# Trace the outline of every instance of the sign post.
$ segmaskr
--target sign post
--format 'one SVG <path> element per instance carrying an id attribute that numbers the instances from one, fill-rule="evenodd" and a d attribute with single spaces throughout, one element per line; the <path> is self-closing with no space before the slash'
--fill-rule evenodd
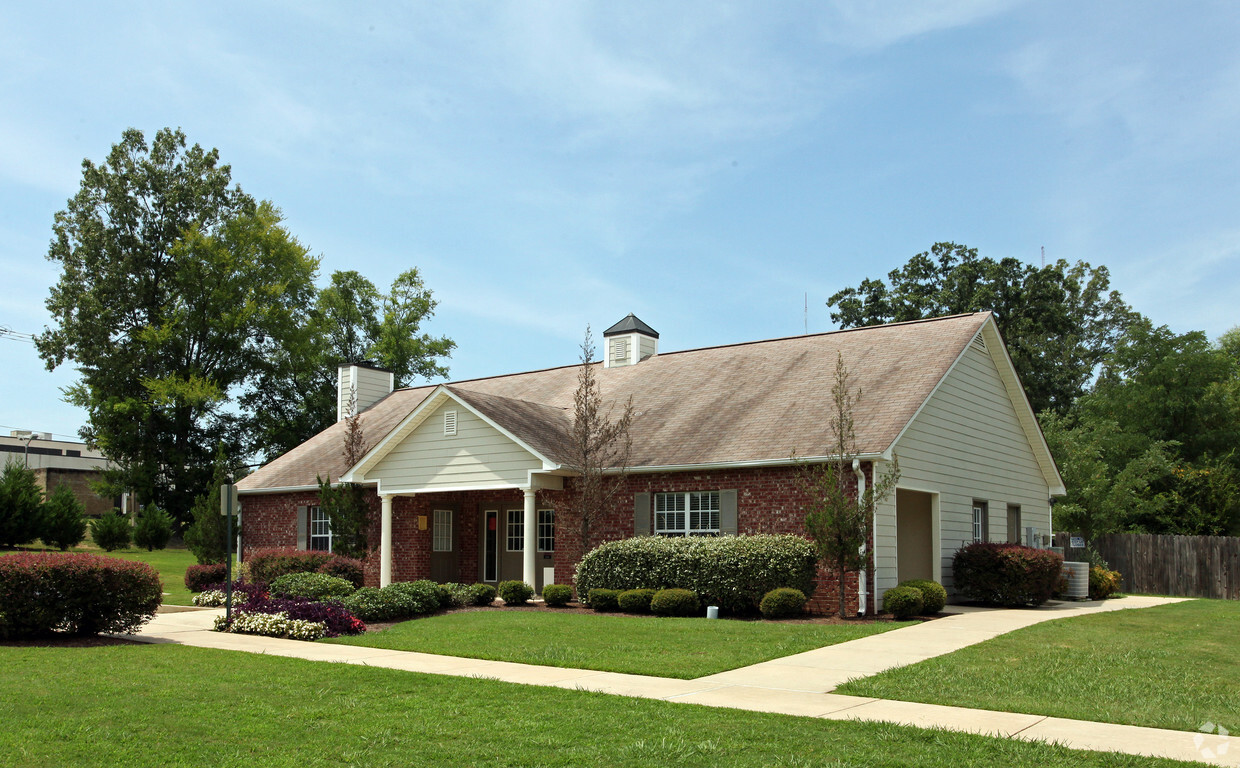
<path id="1" fill-rule="evenodd" d="M 233 579 L 232 575 L 233 547 L 233 511 L 236 505 L 237 493 L 231 473 L 225 477 L 220 489 L 221 505 L 221 514 L 226 517 L 226 603 L 226 621 L 231 622 L 232 602 L 232 589 Z"/>

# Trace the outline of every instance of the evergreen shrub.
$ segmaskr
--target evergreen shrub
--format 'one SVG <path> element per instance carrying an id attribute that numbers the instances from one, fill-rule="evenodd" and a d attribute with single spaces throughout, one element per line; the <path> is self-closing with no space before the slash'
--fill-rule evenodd
<path id="1" fill-rule="evenodd" d="M 626 613 L 639 614 L 650 613 L 650 603 L 657 590 L 646 588 L 621 591 L 617 597 L 617 603 L 620 610 Z"/>
<path id="2" fill-rule="evenodd" d="M 116 509 L 90 522 L 91 537 L 96 545 L 108 552 L 129 547 L 132 530 L 129 520 Z"/>
<path id="3" fill-rule="evenodd" d="M 497 591 L 499 596 L 507 606 L 526 605 L 534 593 L 534 589 L 528 584 L 522 581 L 516 580 L 502 581 L 498 586 Z"/>
<path id="4" fill-rule="evenodd" d="M 923 593 L 915 587 L 909 586 L 898 586 L 884 591 L 883 600 L 883 610 L 891 614 L 897 619 L 904 619 L 921 614 L 924 607 Z"/>
<path id="5" fill-rule="evenodd" d="M 39 538 L 46 544 L 57 548 L 63 551 L 78 545 L 85 539 L 87 526 L 83 507 L 67 485 L 58 485 L 44 505 L 43 523 L 43 531 Z"/>
<path id="6" fill-rule="evenodd" d="M 492 604 L 497 596 L 497 590 L 493 585 L 482 583 L 475 583 L 469 587 L 469 604 L 476 606 L 488 606 Z"/>
<path id="7" fill-rule="evenodd" d="M 168 513 L 156 506 L 151 505 L 141 511 L 133 530 L 133 540 L 136 547 L 145 549 L 149 551 L 165 549 L 172 534 L 173 520 Z"/>
<path id="8" fill-rule="evenodd" d="M 545 585 L 543 591 L 543 599 L 546 606 L 553 607 L 562 607 L 568 604 L 572 600 L 573 594 L 572 586 L 567 585 L 552 584 L 550 585 Z"/>
<path id="9" fill-rule="evenodd" d="M 698 595 L 690 590 L 675 588 L 661 590 L 655 593 L 651 599 L 650 610 L 656 615 L 668 617 L 691 617 L 700 614 L 700 604 Z"/>
<path id="10" fill-rule="evenodd" d="M 299 598 L 321 601 L 331 599 L 340 599 L 352 594 L 356 589 L 349 581 L 323 573 L 292 573 L 279 577 L 269 585 L 270 594 L 274 597 Z"/>
<path id="11" fill-rule="evenodd" d="M 939 613 L 946 606 L 947 596 L 945 588 L 936 582 L 927 580 L 908 580 L 897 586 L 910 586 L 916 588 L 922 593 L 923 601 L 923 606 L 920 615 L 933 615 Z"/>
<path id="12" fill-rule="evenodd" d="M 592 588 L 587 595 L 587 602 L 590 607 L 597 612 L 613 612 L 619 609 L 618 600 L 619 591 L 613 589 L 599 588 Z"/>
<path id="13" fill-rule="evenodd" d="M 759 606 L 762 615 L 768 619 L 778 619 L 801 615 L 807 601 L 805 594 L 798 589 L 783 587 L 769 591 L 762 599 Z"/>

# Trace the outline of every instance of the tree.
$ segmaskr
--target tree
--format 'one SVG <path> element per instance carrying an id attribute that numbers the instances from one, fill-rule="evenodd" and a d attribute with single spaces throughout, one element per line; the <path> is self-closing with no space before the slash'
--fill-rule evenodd
<path id="1" fill-rule="evenodd" d="M 35 473 L 16 461 L 8 461 L 0 475 L 0 546 L 9 548 L 29 543 L 40 537 L 43 530 L 43 495 L 36 481 Z"/>
<path id="2" fill-rule="evenodd" d="M 368 526 L 370 510 L 365 487 L 352 483 L 342 483 L 332 487 L 329 476 L 326 480 L 318 477 L 320 509 L 328 518 L 332 535 L 332 551 L 350 558 L 364 559 L 369 552 Z M 350 416 L 345 419 L 345 430 L 342 442 L 342 455 L 348 468 L 353 466 L 366 454 L 367 446 L 356 404 L 356 389 L 350 393 L 349 406 Z"/>
<path id="3" fill-rule="evenodd" d="M 853 411 L 863 394 L 859 388 L 854 395 L 849 388 L 847 369 L 841 354 L 838 358 L 832 391 L 832 407 L 829 424 L 833 438 L 830 460 L 824 463 L 800 462 L 799 485 L 807 497 L 805 527 L 816 547 L 820 562 L 838 576 L 839 617 L 846 618 L 846 593 L 844 587 L 847 573 L 866 568 L 870 560 L 873 506 L 892 493 L 899 476 L 898 463 L 893 461 L 892 470 L 881 478 L 875 477 L 863 493 L 858 494 L 852 462 L 857 456 Z"/>
<path id="4" fill-rule="evenodd" d="M 564 466 L 573 472 L 573 494 L 557 495 L 552 503 L 558 516 L 570 527 L 575 527 L 582 554 L 590 549 L 592 530 L 614 507 L 614 502 L 623 489 L 632 447 L 629 431 L 633 417 L 633 404 L 630 396 L 616 412 L 617 404 L 605 402 L 596 376 L 595 349 L 588 325 L 581 347 L 581 363 L 574 398 L 573 418 L 565 447 L 567 458 Z"/>
<path id="5" fill-rule="evenodd" d="M 228 477 L 229 469 L 225 452 L 222 444 L 218 449 L 212 465 L 212 475 L 208 485 L 196 500 L 191 510 L 192 522 L 183 534 L 186 546 L 195 556 L 199 564 L 226 563 L 229 546 L 227 534 L 227 521 L 221 514 L 221 489 Z"/>
<path id="6" fill-rule="evenodd" d="M 140 130 L 129 129 L 101 165 L 84 160 L 81 189 L 55 217 L 54 237 L 47 256 L 63 270 L 46 303 L 55 324 L 36 338 L 37 349 L 50 370 L 71 361 L 81 376 L 67 391 L 67 400 L 87 410 L 88 422 L 80 433 L 120 467 L 108 473 L 109 491 L 133 489 L 140 504 L 156 503 L 184 521 L 194 497 L 208 481 L 211 451 L 222 440 L 238 455 L 243 447 L 240 417 L 228 404 L 234 391 L 265 368 L 268 356 L 302 325 L 301 317 L 313 301 L 317 262 L 281 225 L 280 212 L 269 203 L 258 203 L 231 183 L 229 166 L 218 164 L 218 151 L 188 146 L 181 130 L 160 130 L 149 146 Z"/>
<path id="7" fill-rule="evenodd" d="M 979 257 L 976 249 L 953 243 L 936 243 L 929 252 L 918 253 L 903 267 L 888 273 L 888 282 L 866 278 L 858 287 L 842 289 L 828 299 L 832 320 L 845 328 L 981 311 L 992 311 L 1035 412 L 1050 409 L 1063 414 L 1087 387 L 1097 369 L 1129 325 L 1138 317 L 1109 285 L 1109 271 L 1103 266 L 1094 268 L 1082 260 L 1071 266 L 1065 259 L 1039 268 L 1012 258 L 996 259 Z"/>
<path id="8" fill-rule="evenodd" d="M 76 546 L 85 539 L 87 527 L 83 506 L 68 486 L 62 484 L 57 486 L 44 504 L 43 532 L 40 537 L 46 545 L 54 546 L 63 551 Z"/>
<path id="9" fill-rule="evenodd" d="M 441 362 L 456 347 L 453 340 L 419 332 L 422 323 L 432 317 L 436 304 L 416 269 L 410 269 L 398 275 L 387 294 L 381 293 L 372 282 L 356 271 L 334 272 L 328 286 L 320 290 L 304 326 L 268 359 L 269 366 L 241 401 L 244 408 L 254 414 L 250 426 L 268 457 L 286 452 L 331 425 L 335 419 L 336 371 L 339 364 L 369 360 L 393 372 L 396 387 L 408 386 L 417 378 L 429 379 L 446 376 L 449 369 Z"/>

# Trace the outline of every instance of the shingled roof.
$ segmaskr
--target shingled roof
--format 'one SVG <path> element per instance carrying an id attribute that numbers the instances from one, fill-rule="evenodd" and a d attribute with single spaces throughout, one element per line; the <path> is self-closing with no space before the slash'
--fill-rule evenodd
<path id="1" fill-rule="evenodd" d="M 634 410 L 631 465 L 633 469 L 782 461 L 792 456 L 831 456 L 832 437 L 827 415 L 837 359 L 841 355 L 850 375 L 850 387 L 863 393 L 854 410 L 858 454 L 879 455 L 890 447 L 989 318 L 988 312 L 660 354 L 630 366 L 608 368 L 593 363 L 603 397 L 619 404 L 631 396 Z M 454 395 L 552 461 L 562 461 L 563 437 L 569 427 L 580 365 L 450 383 L 447 387 Z M 344 423 L 339 422 L 238 483 L 242 492 L 313 487 L 317 476 L 339 478 L 347 469 L 342 451 Z M 363 434 L 374 447 L 437 388 L 426 386 L 395 391 L 360 415 Z"/>

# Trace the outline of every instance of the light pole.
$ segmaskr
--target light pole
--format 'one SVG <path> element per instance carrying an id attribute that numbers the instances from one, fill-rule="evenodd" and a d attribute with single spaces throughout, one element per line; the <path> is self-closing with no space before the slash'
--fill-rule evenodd
<path id="1" fill-rule="evenodd" d="M 27 434 L 20 436 L 24 443 L 24 468 L 28 470 L 28 457 L 29 445 L 34 437 L 34 432 L 28 432 Z"/>
<path id="2" fill-rule="evenodd" d="M 221 486 L 221 512 L 226 518 L 226 622 L 231 622 L 232 602 L 232 592 L 233 528 L 232 519 L 236 496 L 236 487 L 233 481 L 233 477 L 230 472 L 225 478 Z"/>

